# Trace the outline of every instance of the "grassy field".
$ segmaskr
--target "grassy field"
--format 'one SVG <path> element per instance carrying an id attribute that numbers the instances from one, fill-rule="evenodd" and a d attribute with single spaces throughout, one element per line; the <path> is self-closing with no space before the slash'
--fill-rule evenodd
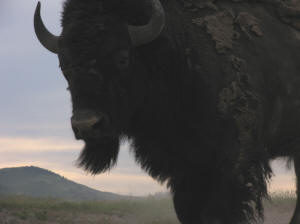
<path id="1" fill-rule="evenodd" d="M 179 224 L 176 218 L 170 198 L 165 197 L 161 198 L 150 196 L 146 198 L 138 200 L 128 200 L 97 202 L 68 202 L 51 199 L 39 199 L 20 196 L 12 196 L 8 197 L 0 197 L 0 224 L 39 224 L 37 223 L 80 224 L 96 223 L 103 224 Z M 291 215 L 295 205 L 295 198 L 293 194 L 289 193 L 272 194 L 272 201 L 265 201 L 266 224 L 287 223 Z"/>
<path id="2" fill-rule="evenodd" d="M 60 223 L 64 224 L 83 223 L 120 224 L 178 224 L 175 214 L 173 210 L 173 206 L 169 198 L 156 198 L 150 196 L 144 199 L 143 199 L 97 202 L 67 202 L 51 199 L 38 199 L 19 196 L 13 197 L 0 197 L 0 224 L 16 224 L 20 223 L 24 224 L 47 223 Z"/>
<path id="3" fill-rule="evenodd" d="M 269 201 L 265 201 L 264 207 L 265 209 L 265 220 L 264 224 L 288 224 L 292 216 L 296 203 L 296 198 L 295 193 L 289 192 L 278 192 L 280 193 L 275 193 L 271 194 L 271 200 Z"/>

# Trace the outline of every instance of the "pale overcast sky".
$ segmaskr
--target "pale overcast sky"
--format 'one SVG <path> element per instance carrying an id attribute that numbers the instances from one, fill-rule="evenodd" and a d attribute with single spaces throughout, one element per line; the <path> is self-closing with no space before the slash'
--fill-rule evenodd
<path id="1" fill-rule="evenodd" d="M 129 152 L 127 143 L 123 145 L 120 152 L 118 165 L 111 172 L 95 176 L 88 175 L 80 169 L 76 168 L 74 164 L 83 145 L 82 142 L 75 141 L 70 125 L 71 106 L 69 94 L 66 90 L 67 85 L 59 69 L 57 56 L 45 50 L 36 39 L 33 28 L 33 16 L 37 0 L 0 0 L 0 100 L 1 104 L 0 111 L 0 168 L 33 165 L 51 170 L 72 180 L 89 186 L 99 190 L 132 195 L 145 195 L 166 190 L 165 186 L 160 186 L 137 166 Z M 56 34 L 60 34 L 60 13 L 62 9 L 62 0 L 41 0 L 42 6 L 42 17 L 49 30 Z M 274 167 L 276 175 L 271 186 L 271 190 L 291 190 L 295 188 L 293 171 L 286 171 L 283 161 L 277 161 Z"/>

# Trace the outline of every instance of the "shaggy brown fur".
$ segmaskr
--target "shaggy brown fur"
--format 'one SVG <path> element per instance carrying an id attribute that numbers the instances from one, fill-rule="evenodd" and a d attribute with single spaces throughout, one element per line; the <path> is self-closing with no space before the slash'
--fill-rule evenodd
<path id="1" fill-rule="evenodd" d="M 173 193 L 175 209 L 182 224 L 227 224 L 250 223 L 257 218 L 262 217 L 262 199 L 267 195 L 266 182 L 270 176 L 269 159 L 279 156 L 289 156 L 297 159 L 300 124 L 299 116 L 300 50 L 299 32 L 282 21 L 281 8 L 283 1 L 199 1 L 161 0 L 166 12 L 166 25 L 160 36 L 150 43 L 136 48 L 132 47 L 126 24 L 146 24 L 151 12 L 143 1 L 107 0 L 69 0 L 65 3 L 62 21 L 63 30 L 60 40 L 59 60 L 64 74 L 69 83 L 73 106 L 73 115 L 84 109 L 107 115 L 109 123 L 106 127 L 110 134 L 104 138 L 84 138 L 86 145 L 79 159 L 79 165 L 94 174 L 105 171 L 116 163 L 120 139 L 126 137 L 132 141 L 132 148 L 137 162 L 154 178 L 161 182 L 167 182 Z M 292 224 L 298 223 L 299 212 L 297 209 Z"/>

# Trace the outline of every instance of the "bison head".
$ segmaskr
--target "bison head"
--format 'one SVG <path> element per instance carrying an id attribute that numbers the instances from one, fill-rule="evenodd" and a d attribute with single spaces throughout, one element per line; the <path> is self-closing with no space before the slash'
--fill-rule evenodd
<path id="1" fill-rule="evenodd" d="M 141 64 L 136 59 L 136 48 L 152 41 L 158 37 L 164 26 L 164 12 L 159 0 L 150 0 L 148 5 L 150 8 L 151 14 L 147 23 L 143 25 L 129 25 L 125 17 L 118 10 L 105 0 L 93 0 L 87 1 L 69 0 L 65 3 L 62 21 L 63 30 L 60 36 L 56 36 L 50 33 L 43 24 L 40 14 L 40 2 L 37 6 L 34 17 L 35 32 L 42 45 L 51 52 L 58 54 L 60 66 L 67 81 L 72 100 L 73 112 L 71 123 L 76 139 L 81 139 L 85 141 L 85 146 L 79 159 L 79 165 L 95 174 L 106 170 L 116 163 L 119 147 L 119 140 L 129 126 L 130 120 L 142 101 L 143 95 L 143 73 Z"/>

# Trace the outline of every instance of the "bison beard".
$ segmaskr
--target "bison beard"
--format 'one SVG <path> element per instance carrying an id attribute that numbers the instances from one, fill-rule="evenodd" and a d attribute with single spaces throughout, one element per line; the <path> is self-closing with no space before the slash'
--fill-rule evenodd
<path id="1" fill-rule="evenodd" d="M 80 155 L 78 159 L 77 164 L 79 167 L 83 167 L 86 171 L 90 172 L 93 174 L 95 174 L 109 170 L 111 167 L 115 165 L 118 157 L 119 147 L 119 140 L 116 138 L 110 137 L 106 137 L 108 138 L 95 139 L 91 139 L 85 140 L 85 146 Z"/>

